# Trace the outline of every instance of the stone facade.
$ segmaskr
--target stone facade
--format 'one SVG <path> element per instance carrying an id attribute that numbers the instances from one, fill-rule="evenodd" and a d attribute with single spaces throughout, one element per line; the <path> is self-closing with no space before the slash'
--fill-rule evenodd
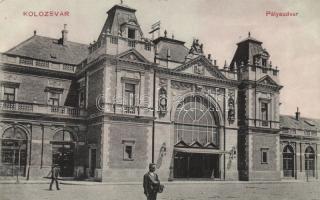
<path id="1" fill-rule="evenodd" d="M 150 162 L 156 163 L 161 180 L 177 180 L 193 179 L 214 180 L 279 180 L 285 177 L 293 170 L 292 177 L 303 178 L 305 173 L 304 162 L 309 170 L 308 177 L 317 178 L 318 132 L 302 142 L 296 135 L 292 136 L 280 131 L 293 129 L 290 125 L 282 126 L 280 118 L 279 103 L 280 91 L 282 87 L 279 83 L 279 70 L 269 62 L 269 53 L 262 47 L 262 43 L 251 36 L 240 42 L 230 65 L 219 68 L 210 55 L 206 56 L 203 51 L 203 45 L 196 38 L 190 48 L 185 47 L 183 41 L 165 36 L 151 40 L 144 37 L 133 8 L 121 4 L 113 6 L 108 12 L 108 17 L 97 40 L 93 44 L 84 45 L 68 41 L 66 26 L 61 39 L 47 38 L 35 35 L 25 42 L 2 54 L 0 63 L 1 71 L 1 105 L 1 149 L 0 176 L 5 177 L 14 176 L 18 173 L 28 179 L 45 177 L 53 163 L 60 165 L 64 177 L 68 177 L 101 181 L 139 181 L 146 171 Z M 292 162 L 284 150 L 285 144 L 292 145 L 294 150 L 294 169 L 286 166 Z M 307 150 L 307 157 L 301 156 Z M 43 49 L 42 53 L 36 53 Z"/>

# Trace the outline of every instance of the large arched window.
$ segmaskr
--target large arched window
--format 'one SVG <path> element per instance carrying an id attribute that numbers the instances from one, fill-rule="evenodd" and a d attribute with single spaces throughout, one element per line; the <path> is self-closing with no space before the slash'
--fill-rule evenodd
<path id="1" fill-rule="evenodd" d="M 53 137 L 53 141 L 62 141 L 69 142 L 74 141 L 72 134 L 69 131 L 63 130 L 56 132 Z"/>
<path id="2" fill-rule="evenodd" d="M 25 175 L 25 171 L 27 158 L 27 135 L 23 129 L 16 127 L 12 127 L 7 129 L 6 129 L 2 136 L 1 147 L 1 165 L 3 166 L 3 170 L 1 170 L 1 175 L 8 176 L 12 175 L 16 175 L 19 170 L 20 168 L 20 170 L 19 174 L 23 176 Z"/>
<path id="3" fill-rule="evenodd" d="M 283 150 L 283 173 L 285 177 L 294 177 L 294 152 L 293 148 L 289 145 L 286 145 Z"/>
<path id="4" fill-rule="evenodd" d="M 184 99 L 177 107 L 175 115 L 175 143 L 182 141 L 187 144 L 190 145 L 196 144 L 202 146 L 207 146 L 209 145 L 217 147 L 218 145 L 218 119 L 217 112 L 214 106 L 206 99 L 200 96 L 191 96 Z"/>
<path id="5" fill-rule="evenodd" d="M 305 175 L 313 177 L 315 176 L 315 153 L 312 147 L 310 146 L 306 148 L 305 155 L 305 169 L 307 174 Z"/>

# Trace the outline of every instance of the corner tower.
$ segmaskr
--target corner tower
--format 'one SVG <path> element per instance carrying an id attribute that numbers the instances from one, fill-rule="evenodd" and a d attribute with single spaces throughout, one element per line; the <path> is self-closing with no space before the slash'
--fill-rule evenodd
<path id="1" fill-rule="evenodd" d="M 237 49 L 232 60 L 230 68 L 237 69 L 240 83 L 238 93 L 239 102 L 238 109 L 239 124 L 238 141 L 239 162 L 238 167 L 240 180 L 280 180 L 280 162 L 279 113 L 279 96 L 281 87 L 278 80 L 279 71 L 277 67 L 273 67 L 270 59 L 270 55 L 267 50 L 262 47 L 262 42 L 252 37 L 249 32 L 248 37 L 237 44 Z"/>

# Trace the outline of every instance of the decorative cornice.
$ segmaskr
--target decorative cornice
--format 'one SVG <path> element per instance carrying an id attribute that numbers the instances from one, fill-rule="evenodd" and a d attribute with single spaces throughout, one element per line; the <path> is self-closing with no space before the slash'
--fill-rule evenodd
<path id="1" fill-rule="evenodd" d="M 173 70 L 165 68 L 158 67 L 154 69 L 160 73 L 169 74 L 169 75 L 178 77 L 185 78 L 189 79 L 188 81 L 190 82 L 190 77 L 192 79 L 199 80 L 207 82 L 214 83 L 221 85 L 229 86 L 234 87 L 238 87 L 238 86 L 240 83 L 238 81 L 234 80 L 224 79 L 220 79 L 208 77 L 185 73 L 177 72 Z"/>

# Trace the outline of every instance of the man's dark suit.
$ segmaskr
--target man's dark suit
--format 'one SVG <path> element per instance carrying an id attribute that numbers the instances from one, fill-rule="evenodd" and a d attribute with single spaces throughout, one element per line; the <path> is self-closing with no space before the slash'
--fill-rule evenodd
<path id="1" fill-rule="evenodd" d="M 149 172 L 147 172 L 144 176 L 143 181 L 144 193 L 147 197 L 147 200 L 156 200 L 157 194 L 160 184 L 160 182 L 157 174 L 156 173 L 152 173 L 155 175 L 151 176 L 153 175 Z"/>
<path id="2" fill-rule="evenodd" d="M 51 179 L 50 188 L 48 189 L 52 190 L 52 186 L 55 181 L 56 184 L 56 189 L 59 190 L 60 190 L 59 186 L 58 179 L 60 172 L 60 168 L 57 166 L 53 166 L 52 170 L 51 171 Z"/>

